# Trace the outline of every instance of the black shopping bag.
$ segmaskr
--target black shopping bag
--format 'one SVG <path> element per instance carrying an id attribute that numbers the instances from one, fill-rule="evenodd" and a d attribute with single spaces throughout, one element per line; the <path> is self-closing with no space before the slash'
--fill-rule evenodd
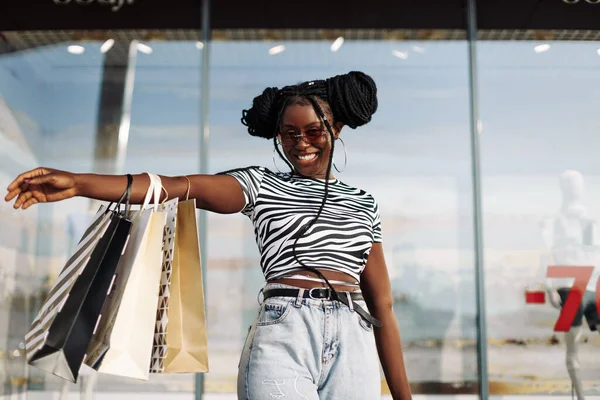
<path id="1" fill-rule="evenodd" d="M 25 337 L 28 364 L 72 382 L 77 382 L 79 370 L 85 358 L 87 349 L 94 332 L 105 299 L 109 292 L 117 266 L 127 242 L 131 227 L 131 221 L 127 219 L 132 178 L 128 175 L 128 188 L 115 208 L 102 206 L 80 241 L 73 255 L 67 262 L 56 281 L 41 309 Z M 126 210 L 123 214 L 119 208 L 124 197 L 126 200 Z"/>

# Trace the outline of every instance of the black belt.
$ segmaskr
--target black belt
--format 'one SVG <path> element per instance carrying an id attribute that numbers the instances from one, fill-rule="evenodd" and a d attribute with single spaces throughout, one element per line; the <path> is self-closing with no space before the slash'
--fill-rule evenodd
<path id="1" fill-rule="evenodd" d="M 320 300 L 336 300 L 346 305 L 350 308 L 355 310 L 360 316 L 368 322 L 377 327 L 381 327 L 381 322 L 372 316 L 355 302 L 364 300 L 361 292 L 332 292 L 329 288 L 317 287 L 318 288 L 305 289 L 302 298 L 306 298 Z M 303 289 L 281 289 L 271 289 L 264 291 L 263 295 L 265 300 L 272 297 L 288 297 L 297 298 L 300 290 Z M 348 293 L 352 304 L 349 303 Z"/>

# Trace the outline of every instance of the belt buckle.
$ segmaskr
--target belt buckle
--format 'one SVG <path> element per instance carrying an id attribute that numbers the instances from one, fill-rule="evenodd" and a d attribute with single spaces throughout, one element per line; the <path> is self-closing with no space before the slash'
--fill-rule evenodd
<path id="1" fill-rule="evenodd" d="M 331 298 L 331 292 L 329 288 L 317 287 L 309 290 L 309 298 L 317 300 L 330 300 Z M 312 293 L 317 293 L 316 295 Z"/>

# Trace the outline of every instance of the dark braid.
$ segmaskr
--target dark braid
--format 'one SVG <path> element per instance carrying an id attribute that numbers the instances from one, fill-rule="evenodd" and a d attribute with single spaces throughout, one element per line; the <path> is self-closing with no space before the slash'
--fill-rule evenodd
<path id="1" fill-rule="evenodd" d="M 331 148 L 325 176 L 326 176 L 325 183 L 325 191 L 322 202 L 317 213 L 317 214 L 313 220 L 298 230 L 292 248 L 293 255 L 297 263 L 305 269 L 317 274 L 322 279 L 323 279 L 333 293 L 337 296 L 337 293 L 327 278 L 317 269 L 306 265 L 297 257 L 296 246 L 300 238 L 309 231 L 312 226 L 317 222 L 324 208 L 328 196 L 329 184 L 329 177 L 331 173 L 335 143 L 335 139 L 332 128 L 323 111 L 317 101 L 314 98 L 310 97 L 308 99 L 319 117 L 329 132 L 331 143 Z"/>
<path id="2" fill-rule="evenodd" d="M 376 111 L 378 106 L 377 95 L 377 89 L 375 83 L 369 76 L 358 72 L 334 77 L 327 80 L 327 91 L 329 95 L 329 101 L 334 117 L 338 118 L 346 125 L 353 129 L 363 125 L 371 121 L 371 117 Z"/>
<path id="3" fill-rule="evenodd" d="M 334 122 L 340 122 L 354 129 L 371 121 L 371 117 L 376 111 L 378 106 L 376 85 L 371 77 L 361 72 L 351 72 L 347 74 L 340 75 L 324 80 L 317 80 L 280 88 L 270 87 L 265 89 L 262 94 L 254 98 L 251 109 L 243 110 L 241 121 L 247 127 L 250 135 L 268 139 L 272 139 L 277 135 L 280 122 L 286 107 L 291 104 L 306 102 L 309 97 L 321 100 L 330 107 Z"/>
<path id="4" fill-rule="evenodd" d="M 326 173 L 324 197 L 315 218 L 300 229 L 294 237 L 293 250 L 295 261 L 305 269 L 315 273 L 325 281 L 336 297 L 337 293 L 326 277 L 318 270 L 303 263 L 297 256 L 296 245 L 300 238 L 307 233 L 318 220 L 326 203 L 329 189 L 329 178 L 332 168 L 335 139 L 332 124 L 339 122 L 354 129 L 369 122 L 376 111 L 378 106 L 376 85 L 372 78 L 361 72 L 351 72 L 347 74 L 335 76 L 326 80 L 318 80 L 306 82 L 297 85 L 287 86 L 280 89 L 270 87 L 264 90 L 262 94 L 254 98 L 251 109 L 243 110 L 241 122 L 248 127 L 248 131 L 251 135 L 273 140 L 275 149 L 279 155 L 293 171 L 293 166 L 283 155 L 277 145 L 277 137 L 282 119 L 287 106 L 294 104 L 300 104 L 311 105 L 327 130 L 331 140 L 331 148 Z M 329 108 L 333 117 L 333 121 L 328 120 L 321 104 Z"/>

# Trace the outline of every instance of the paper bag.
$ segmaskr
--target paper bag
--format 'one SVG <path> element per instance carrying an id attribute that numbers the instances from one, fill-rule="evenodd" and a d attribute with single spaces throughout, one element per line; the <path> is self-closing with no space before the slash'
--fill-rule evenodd
<path id="1" fill-rule="evenodd" d="M 166 217 L 165 213 L 157 211 L 161 185 L 151 176 L 151 184 L 142 207 L 133 217 L 133 226 L 130 240 L 131 242 L 123 256 L 114 279 L 113 290 L 103 308 L 103 314 L 100 319 L 96 333 L 89 348 L 85 364 L 103 373 L 146 380 L 149 376 L 148 366 L 150 365 L 162 261 L 162 240 Z M 155 201 L 153 208 L 145 208 L 153 192 Z"/>
<path id="2" fill-rule="evenodd" d="M 205 306 L 199 242 L 195 200 L 179 201 L 177 213 L 176 230 L 168 308 L 168 319 L 166 339 L 167 345 L 164 363 L 164 373 L 192 373 L 209 371 Z"/>

